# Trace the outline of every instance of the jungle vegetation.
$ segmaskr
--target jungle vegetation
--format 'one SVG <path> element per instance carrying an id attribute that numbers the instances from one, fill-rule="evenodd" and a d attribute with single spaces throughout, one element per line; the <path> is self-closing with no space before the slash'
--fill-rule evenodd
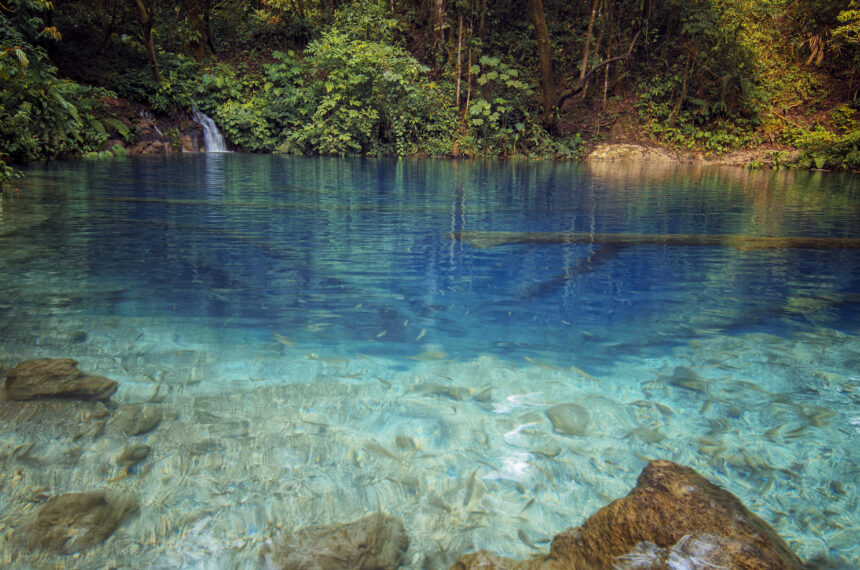
<path id="1" fill-rule="evenodd" d="M 588 143 L 608 138 L 642 140 L 686 151 L 718 154 L 739 148 L 800 148 L 800 166 L 860 170 L 860 129 L 857 124 L 860 53 L 860 2 L 829 0 L 193 0 L 1 0 L 0 5 L 0 181 L 15 177 L 14 162 L 70 156 L 111 156 L 135 138 L 136 109 L 182 119 L 194 106 L 211 115 L 237 150 L 333 155 L 578 158 Z"/>

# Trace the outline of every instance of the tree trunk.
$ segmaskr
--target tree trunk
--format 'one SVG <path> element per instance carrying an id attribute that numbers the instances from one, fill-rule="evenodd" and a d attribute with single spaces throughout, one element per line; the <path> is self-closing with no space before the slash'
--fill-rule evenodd
<path id="1" fill-rule="evenodd" d="M 456 79 L 456 103 L 457 111 L 459 114 L 460 106 L 461 80 L 462 74 L 462 51 L 463 29 L 463 18 L 461 13 L 459 20 L 459 26 L 457 50 L 456 61 L 457 76 Z"/>
<path id="2" fill-rule="evenodd" d="M 143 33 L 142 38 L 149 60 L 152 77 L 155 82 L 159 84 L 163 81 L 158 67 L 154 42 L 152 35 L 152 30 L 154 22 L 154 16 L 155 0 L 151 0 L 147 3 L 143 0 L 136 0 L 141 25 Z"/>
<path id="3" fill-rule="evenodd" d="M 538 65 L 540 73 L 540 83 L 542 98 L 542 124 L 551 133 L 556 132 L 557 124 L 555 109 L 557 96 L 551 57 L 551 46 L 545 19 L 545 15 L 542 0 L 528 0 L 528 7 L 532 21 L 534 25 L 538 56 Z"/>
<path id="4" fill-rule="evenodd" d="M 189 28 L 194 33 L 194 38 L 189 44 L 189 50 L 192 56 L 198 61 L 202 60 L 211 54 L 210 47 L 210 40 L 208 32 L 208 16 L 209 0 L 183 0 L 186 9 Z"/>
<path id="5" fill-rule="evenodd" d="M 579 78 L 581 82 L 585 78 L 590 49 L 590 43 L 593 36 L 593 27 L 596 16 L 598 6 L 600 0 L 594 0 L 587 29 L 583 56 Z"/>
<path id="6" fill-rule="evenodd" d="M 441 50 L 445 43 L 445 33 L 444 29 L 445 19 L 445 7 L 444 0 L 434 0 L 433 17 L 434 50 L 438 56 L 439 51 Z"/>

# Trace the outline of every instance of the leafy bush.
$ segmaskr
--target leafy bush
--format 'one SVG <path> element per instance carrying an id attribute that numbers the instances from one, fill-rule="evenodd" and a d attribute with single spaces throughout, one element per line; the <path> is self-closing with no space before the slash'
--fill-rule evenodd
<path id="1" fill-rule="evenodd" d="M 98 97 L 107 95 L 107 91 L 83 86 L 56 78 L 56 69 L 49 63 L 43 49 L 31 46 L 0 47 L 0 78 L 6 81 L 0 93 L 0 156 L 7 156 L 17 160 L 31 160 L 57 157 L 95 150 L 108 138 L 104 124 L 96 118 L 100 104 Z"/>
<path id="2" fill-rule="evenodd" d="M 825 129 L 820 125 L 812 130 L 801 132 L 795 139 L 795 145 L 804 151 L 794 164 L 804 168 L 828 168 L 856 170 L 860 169 L 860 130 L 855 129 L 843 135 L 839 135 Z"/>
<path id="3" fill-rule="evenodd" d="M 453 125 L 453 119 L 436 85 L 425 78 L 426 68 L 401 48 L 373 41 L 356 40 L 334 28 L 308 46 L 307 52 L 314 79 L 306 87 L 311 93 L 304 101 L 314 106 L 308 121 L 298 124 L 286 142 L 297 151 L 333 155 L 364 154 L 371 155 L 395 154 L 401 156 L 419 152 L 428 132 L 439 131 L 438 123 Z"/>

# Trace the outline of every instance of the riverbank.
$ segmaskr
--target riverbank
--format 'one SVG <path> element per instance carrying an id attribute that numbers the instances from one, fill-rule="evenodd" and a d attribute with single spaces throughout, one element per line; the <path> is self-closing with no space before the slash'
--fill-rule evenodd
<path id="1" fill-rule="evenodd" d="M 638 137 L 632 143 L 629 135 L 610 136 L 607 141 L 595 141 L 584 144 L 580 159 L 587 162 L 637 162 L 663 164 L 699 164 L 709 166 L 727 166 L 749 168 L 776 168 L 789 166 L 802 155 L 802 150 L 791 148 L 778 148 L 771 146 L 754 149 L 741 150 L 719 154 L 675 150 L 651 141 L 645 141 Z M 113 100 L 113 104 L 122 116 L 130 129 L 135 133 L 135 137 L 130 143 L 118 138 L 110 139 L 106 146 L 122 145 L 128 155 L 146 155 L 185 152 L 206 152 L 204 126 L 190 117 L 155 115 L 133 103 Z"/>

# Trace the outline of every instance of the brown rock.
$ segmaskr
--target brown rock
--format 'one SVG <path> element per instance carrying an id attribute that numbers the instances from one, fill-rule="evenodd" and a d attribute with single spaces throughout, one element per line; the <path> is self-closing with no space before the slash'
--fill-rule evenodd
<path id="1" fill-rule="evenodd" d="M 125 448 L 119 456 L 115 460 L 116 464 L 121 467 L 131 467 L 139 463 L 148 457 L 151 449 L 149 445 L 132 445 Z"/>
<path id="2" fill-rule="evenodd" d="M 30 528 L 27 537 L 27 546 L 32 549 L 47 549 L 66 554 L 72 554 L 86 549 L 103 541 L 114 532 L 126 516 L 131 514 L 137 510 L 137 503 L 133 500 L 107 499 L 103 493 L 71 493 L 53 497 L 44 504 Z"/>
<path id="3" fill-rule="evenodd" d="M 20 363 L 7 373 L 5 385 L 8 398 L 14 400 L 29 400 L 43 398 L 67 398 L 85 400 L 108 400 L 118 387 L 118 383 L 105 377 L 88 375 L 78 370 L 76 361 L 71 359 L 37 359 Z"/>
<path id="4" fill-rule="evenodd" d="M 731 568 L 758 569 L 801 569 L 801 561 L 767 523 L 748 510 L 735 496 L 707 480 L 694 470 L 668 461 L 659 460 L 650 462 L 640 475 L 635 488 L 626 497 L 616 500 L 593 515 L 579 529 L 569 529 L 553 538 L 550 556 L 579 568 L 612 568 L 617 558 L 632 552 L 640 542 L 650 542 L 660 548 L 672 547 L 688 536 L 705 533 L 726 544 L 731 552 Z"/>
<path id="5" fill-rule="evenodd" d="M 586 569 L 667 568 L 671 567 L 712 568 L 720 567 L 751 570 L 802 570 L 802 562 L 768 524 L 744 507 L 736 497 L 704 478 L 693 469 L 662 460 L 650 462 L 640 475 L 636 486 L 626 497 L 616 500 L 593 515 L 580 527 L 567 529 L 554 537 L 549 555 L 521 562 L 513 562 L 480 552 L 462 556 L 454 567 L 459 570 L 478 568 L 494 568 L 497 563 L 513 569 Z"/>
<path id="6" fill-rule="evenodd" d="M 281 536 L 263 549 L 262 555 L 268 567 L 286 570 L 312 568 L 316 570 L 335 570 L 344 569 L 357 570 L 394 569 L 402 565 L 409 541 L 402 522 L 394 517 L 379 513 L 345 524 L 311 527 Z"/>
<path id="7" fill-rule="evenodd" d="M 169 143 L 159 140 L 142 140 L 144 141 L 139 141 L 127 148 L 127 154 L 132 155 L 165 154 L 169 152 Z"/>
<path id="8" fill-rule="evenodd" d="M 112 426 L 130 435 L 139 435 L 147 433 L 155 429 L 161 422 L 163 415 L 157 407 L 152 405 L 127 405 L 120 408 L 110 422 Z"/>

